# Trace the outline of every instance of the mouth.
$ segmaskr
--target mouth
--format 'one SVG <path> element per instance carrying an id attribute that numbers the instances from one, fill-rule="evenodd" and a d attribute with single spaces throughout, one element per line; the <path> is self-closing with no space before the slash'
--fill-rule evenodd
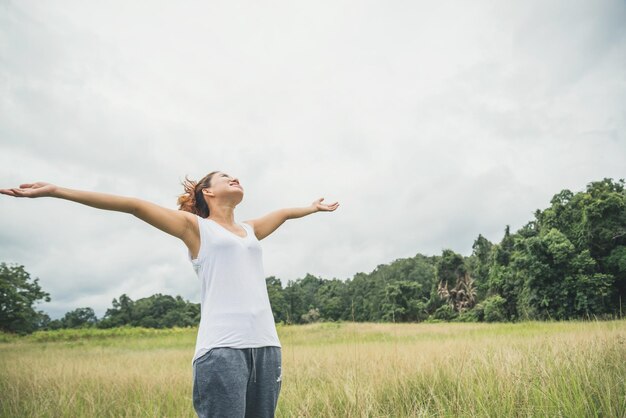
<path id="1" fill-rule="evenodd" d="M 236 187 L 243 189 L 241 185 L 238 183 L 231 183 L 231 186 Z"/>

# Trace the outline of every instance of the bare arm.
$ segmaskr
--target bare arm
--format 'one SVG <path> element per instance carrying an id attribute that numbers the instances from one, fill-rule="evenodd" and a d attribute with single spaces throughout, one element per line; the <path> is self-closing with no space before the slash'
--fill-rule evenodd
<path id="1" fill-rule="evenodd" d="M 19 188 L 5 189 L 0 189 L 0 193 L 16 197 L 54 197 L 79 203 L 99 209 L 129 213 L 157 228 L 184 241 L 191 251 L 195 254 L 194 249 L 199 248 L 199 237 L 196 218 L 192 213 L 165 208 L 150 202 L 135 198 L 97 192 L 85 191 L 60 187 L 47 183 L 39 182 L 30 184 L 22 184 Z"/>
<path id="2" fill-rule="evenodd" d="M 338 202 L 328 205 L 320 203 L 325 198 L 320 198 L 313 202 L 310 206 L 304 207 L 279 209 L 257 219 L 245 221 L 253 226 L 257 239 L 261 240 L 272 233 L 288 219 L 294 219 L 306 216 L 319 211 L 333 211 L 339 206 Z"/>

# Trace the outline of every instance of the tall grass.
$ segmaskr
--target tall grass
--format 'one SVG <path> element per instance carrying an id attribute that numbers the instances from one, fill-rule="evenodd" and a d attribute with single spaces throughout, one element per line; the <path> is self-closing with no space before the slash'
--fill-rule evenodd
<path id="1" fill-rule="evenodd" d="M 278 331 L 283 347 L 283 382 L 277 417 L 437 417 L 441 416 L 494 417 L 626 417 L 626 320 L 601 322 L 569 322 L 502 324 L 387 324 L 327 323 L 302 326 L 279 326 Z M 191 401 L 191 361 L 197 329 L 151 330 L 135 329 L 50 332 L 19 338 L 0 337 L 0 374 L 0 416 L 110 417 L 194 417 Z"/>

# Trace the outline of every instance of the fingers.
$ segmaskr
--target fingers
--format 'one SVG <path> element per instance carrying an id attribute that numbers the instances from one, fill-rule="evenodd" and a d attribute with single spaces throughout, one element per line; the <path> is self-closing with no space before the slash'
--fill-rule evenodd
<path id="1" fill-rule="evenodd" d="M 0 189 L 0 194 L 3 194 L 16 197 L 27 197 L 31 196 L 33 189 L 36 189 L 37 183 L 23 183 L 25 184 L 20 184 L 19 188 Z"/>
<path id="2" fill-rule="evenodd" d="M 24 191 L 20 189 L 16 188 L 13 188 L 9 189 L 0 189 L 0 193 L 3 194 L 15 197 L 20 197 L 24 195 Z"/>
<path id="3" fill-rule="evenodd" d="M 331 204 L 321 203 L 324 199 L 324 197 L 320 197 L 322 198 L 317 199 L 315 203 L 318 209 L 318 210 L 327 211 L 333 211 L 339 206 L 339 202 L 335 202 Z"/>
<path id="4" fill-rule="evenodd" d="M 15 197 L 33 198 L 43 196 L 38 190 L 26 188 L 27 189 L 17 188 L 13 188 L 9 189 L 0 189 L 0 193 Z"/>
<path id="5" fill-rule="evenodd" d="M 333 211 L 339 206 L 338 202 L 333 203 L 335 204 L 329 205 L 320 205 L 320 209 L 326 211 Z"/>

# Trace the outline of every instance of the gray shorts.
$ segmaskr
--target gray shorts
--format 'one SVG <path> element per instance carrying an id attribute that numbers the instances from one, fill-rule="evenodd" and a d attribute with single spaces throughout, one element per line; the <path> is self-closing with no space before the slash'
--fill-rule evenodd
<path id="1" fill-rule="evenodd" d="M 193 402 L 194 408 L 199 418 L 218 417 L 238 418 L 263 417 L 274 417 L 276 407 L 281 387 L 282 376 L 281 371 L 281 347 L 268 346 L 267 347 L 238 349 L 225 347 L 212 349 L 194 361 L 193 366 Z"/>

